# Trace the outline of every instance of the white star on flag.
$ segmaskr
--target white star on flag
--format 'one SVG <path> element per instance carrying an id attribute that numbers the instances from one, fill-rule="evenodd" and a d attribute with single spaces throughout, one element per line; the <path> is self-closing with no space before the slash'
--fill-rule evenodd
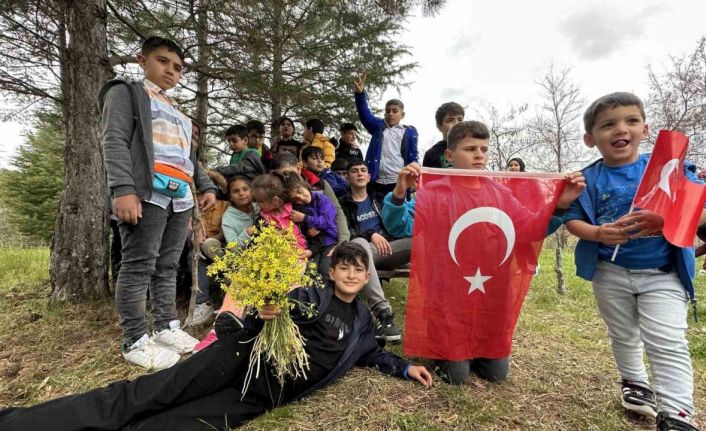
<path id="1" fill-rule="evenodd" d="M 473 277 L 468 276 L 463 278 L 470 283 L 470 287 L 468 291 L 469 296 L 473 291 L 478 290 L 485 293 L 484 287 L 483 283 L 493 277 L 489 276 L 483 276 L 480 271 L 480 268 L 478 268 L 476 273 Z"/>

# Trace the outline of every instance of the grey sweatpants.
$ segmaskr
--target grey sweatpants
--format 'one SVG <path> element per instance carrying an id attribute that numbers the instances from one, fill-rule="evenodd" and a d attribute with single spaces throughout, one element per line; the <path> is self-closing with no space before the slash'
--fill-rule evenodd
<path id="1" fill-rule="evenodd" d="M 613 352 L 621 378 L 648 384 L 648 377 L 643 358 L 643 346 L 651 365 L 658 410 L 675 414 L 682 411 L 690 415 L 694 414 L 693 395 L 693 371 L 686 337 L 687 321 L 687 295 L 676 271 L 666 272 L 656 269 L 630 270 L 607 262 L 599 261 L 593 279 L 593 288 L 599 310 L 607 326 Z"/>

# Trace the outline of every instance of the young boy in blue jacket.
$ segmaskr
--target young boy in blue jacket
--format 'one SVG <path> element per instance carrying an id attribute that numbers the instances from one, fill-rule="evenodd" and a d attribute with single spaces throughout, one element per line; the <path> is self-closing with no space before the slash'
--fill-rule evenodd
<path id="1" fill-rule="evenodd" d="M 144 72 L 144 80 L 130 83 L 120 80 L 109 81 L 98 95 L 102 111 L 104 156 L 108 182 L 122 242 L 122 261 L 116 284 L 115 301 L 123 333 L 122 353 L 127 362 L 150 369 L 162 369 L 175 364 L 183 353 L 189 353 L 199 341 L 180 329 L 176 305 L 176 273 L 179 260 L 187 235 L 187 226 L 195 203 L 188 184 L 193 181 L 199 194 L 198 204 L 204 212 L 214 206 L 216 189 L 204 169 L 200 169 L 191 141 L 192 121 L 179 110 L 165 92 L 178 84 L 181 75 L 184 56 L 179 46 L 170 40 L 154 36 L 145 40 L 137 59 Z M 152 307 L 153 335 L 148 335 L 146 308 L 148 288 Z"/>
<path id="2" fill-rule="evenodd" d="M 487 163 L 489 147 L 489 132 L 485 124 L 475 121 L 465 121 L 454 125 L 448 135 L 448 146 L 445 152 L 445 157 L 454 169 L 463 169 L 484 170 Z M 415 185 L 421 173 L 421 168 L 417 163 L 406 166 L 400 173 L 394 190 L 385 197 L 382 210 L 382 220 L 387 232 L 396 237 L 411 237 L 413 232 L 416 199 L 406 200 L 406 191 Z M 438 372 L 448 383 L 459 384 L 464 382 L 471 372 L 488 381 L 497 381 L 506 379 L 509 371 L 509 357 L 496 359 L 482 358 L 471 358 L 459 361 L 437 361 Z M 563 215 L 571 202 L 577 197 L 584 187 L 583 178 L 579 173 L 573 173 L 566 176 L 568 182 L 557 204 L 556 210 L 548 229 L 548 234 L 556 230 L 562 224 L 559 216 Z M 439 322 L 439 326 L 443 327 L 443 322 Z"/>
<path id="3" fill-rule="evenodd" d="M 407 165 L 418 161 L 417 130 L 411 126 L 403 126 L 399 123 L 405 116 L 403 103 L 397 99 L 392 99 L 386 102 L 384 118 L 375 117 L 368 106 L 367 95 L 364 88 L 365 73 L 355 79 L 354 84 L 356 109 L 361 122 L 368 132 L 372 135 L 365 159 L 371 176 L 372 190 L 378 193 L 386 194 L 394 189 L 398 173 Z"/>
<path id="4" fill-rule="evenodd" d="M 313 316 L 301 312 L 298 306 L 289 312 L 307 341 L 305 345 L 310 364 L 306 379 L 286 380 L 281 386 L 269 365 L 262 361 L 263 367 L 252 379 L 246 393 L 242 395 L 243 381 L 248 367 L 254 338 L 261 329 L 264 320 L 271 320 L 281 311 L 269 306 L 249 314 L 243 323 L 229 312 L 220 313 L 216 323 L 218 340 L 198 354 L 171 368 L 130 381 L 124 380 L 83 394 L 64 397 L 28 408 L 0 410 L 0 429 L 7 431 L 45 429 L 64 431 L 89 429 L 100 430 L 183 430 L 224 429 L 236 426 L 273 408 L 302 398 L 334 382 L 354 366 L 373 367 L 386 374 L 400 378 L 416 380 L 425 386 L 431 386 L 432 377 L 425 367 L 412 365 L 398 356 L 383 350 L 376 344 L 370 313 L 357 297 L 368 277 L 368 255 L 359 244 L 348 243 L 338 246 L 333 254 L 329 275 L 332 281 L 326 288 L 311 287 L 294 289 L 290 294 L 292 300 L 315 305 Z"/>
<path id="5" fill-rule="evenodd" d="M 663 219 L 652 211 L 640 210 L 627 214 L 649 159 L 649 154 L 638 154 L 639 143 L 649 136 L 642 102 L 634 94 L 617 92 L 601 97 L 590 105 L 584 116 L 584 144 L 598 149 L 603 158 L 583 169 L 587 187 L 569 209 L 564 219 L 569 231 L 580 238 L 576 248 L 575 257 L 578 276 L 592 281 L 598 309 L 607 326 L 613 352 L 622 382 L 622 405 L 628 410 L 647 416 L 657 417 L 657 430 L 698 430 L 691 418 L 694 413 L 693 394 L 693 372 L 686 337 L 688 301 L 694 298 L 693 279 L 695 269 L 693 248 L 678 248 L 668 243 L 661 233 Z M 655 385 L 651 388 L 643 359 L 643 345 L 650 362 Z M 683 169 L 689 179 L 697 180 L 690 169 Z M 617 244 L 621 247 L 612 261 L 613 253 Z"/>

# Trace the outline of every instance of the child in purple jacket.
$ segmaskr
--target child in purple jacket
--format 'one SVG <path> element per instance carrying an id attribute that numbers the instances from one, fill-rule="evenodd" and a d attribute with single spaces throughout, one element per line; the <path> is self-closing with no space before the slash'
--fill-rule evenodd
<path id="1" fill-rule="evenodd" d="M 322 193 L 313 192 L 307 180 L 297 174 L 288 174 L 285 178 L 285 186 L 294 209 L 291 214 L 291 220 L 298 224 L 307 240 L 308 248 L 312 253 L 310 260 L 320 268 L 322 259 L 330 253 L 337 243 L 338 231 L 336 224 L 336 211 L 330 200 Z"/>

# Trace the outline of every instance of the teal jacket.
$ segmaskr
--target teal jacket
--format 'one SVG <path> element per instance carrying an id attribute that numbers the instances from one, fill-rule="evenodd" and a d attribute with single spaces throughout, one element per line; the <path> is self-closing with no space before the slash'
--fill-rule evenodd
<path id="1" fill-rule="evenodd" d="M 257 203 L 252 203 L 253 207 L 251 213 L 246 213 L 237 209 L 232 205 L 227 208 L 223 215 L 222 220 L 221 227 L 227 243 L 235 242 L 240 248 L 246 245 L 250 242 L 251 238 L 246 232 L 247 227 L 254 225 L 259 215 L 259 208 Z"/>

